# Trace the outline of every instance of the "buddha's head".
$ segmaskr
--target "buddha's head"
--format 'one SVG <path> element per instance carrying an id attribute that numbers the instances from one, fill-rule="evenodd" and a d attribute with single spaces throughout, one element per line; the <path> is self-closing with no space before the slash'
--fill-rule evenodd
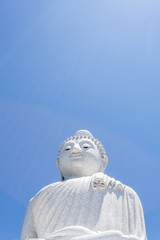
<path id="1" fill-rule="evenodd" d="M 61 179 L 63 180 L 71 178 L 81 177 L 86 176 L 90 176 L 95 173 L 98 172 L 104 172 L 108 162 L 108 159 L 105 152 L 104 148 L 100 142 L 92 136 L 92 135 L 89 131 L 85 130 L 79 130 L 74 136 L 67 139 L 62 143 L 59 149 L 57 159 L 57 165 L 61 175 Z"/>

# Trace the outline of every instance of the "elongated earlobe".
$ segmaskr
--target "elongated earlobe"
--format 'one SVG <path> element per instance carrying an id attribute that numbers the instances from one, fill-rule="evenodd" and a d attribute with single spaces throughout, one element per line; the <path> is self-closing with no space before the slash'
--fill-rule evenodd
<path id="1" fill-rule="evenodd" d="M 63 175 L 62 174 L 61 172 L 61 180 L 64 181 L 65 179 Z"/>
<path id="2" fill-rule="evenodd" d="M 100 172 L 103 172 L 103 174 L 105 170 L 108 162 L 108 160 L 107 155 L 105 161 L 102 157 L 100 168 Z"/>

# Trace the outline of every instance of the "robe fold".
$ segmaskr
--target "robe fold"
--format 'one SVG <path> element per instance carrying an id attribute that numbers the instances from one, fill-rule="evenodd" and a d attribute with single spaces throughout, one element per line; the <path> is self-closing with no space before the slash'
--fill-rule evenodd
<path id="1" fill-rule="evenodd" d="M 142 206 L 137 194 L 129 187 L 125 186 L 123 191 L 121 190 L 107 187 L 102 191 L 92 188 L 92 177 L 87 177 L 77 178 L 51 184 L 41 190 L 35 197 L 31 199 L 28 205 L 23 226 L 20 240 L 24 240 L 27 238 L 59 239 L 65 240 L 70 239 L 76 239 L 76 237 L 81 237 L 85 239 L 92 239 L 121 240 L 125 239 L 142 240 L 147 240 Z"/>

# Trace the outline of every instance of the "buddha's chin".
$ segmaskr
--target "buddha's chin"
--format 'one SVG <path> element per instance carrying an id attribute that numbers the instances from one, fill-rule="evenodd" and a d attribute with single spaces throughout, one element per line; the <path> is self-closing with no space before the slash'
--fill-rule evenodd
<path id="1" fill-rule="evenodd" d="M 76 163 L 69 174 L 68 172 L 69 178 L 74 178 L 85 177 L 93 175 L 95 172 L 93 172 L 89 169 L 87 167 L 85 168 L 81 166 L 81 165 L 77 163 L 77 165 Z"/>
<path id="2" fill-rule="evenodd" d="M 80 172 L 74 172 L 72 173 L 64 179 L 67 179 L 65 180 L 70 179 L 78 178 L 90 176 L 92 175 L 86 173 Z"/>
<path id="3" fill-rule="evenodd" d="M 81 170 L 84 166 L 84 159 L 80 157 L 73 157 L 75 158 L 71 158 L 70 165 L 71 168 L 74 169 L 80 168 Z"/>
<path id="4" fill-rule="evenodd" d="M 86 176 L 90 176 L 90 172 L 83 168 L 81 163 L 79 162 L 75 162 L 77 163 L 72 164 L 72 170 L 69 171 L 64 174 L 66 177 L 67 178 L 77 178 Z"/>

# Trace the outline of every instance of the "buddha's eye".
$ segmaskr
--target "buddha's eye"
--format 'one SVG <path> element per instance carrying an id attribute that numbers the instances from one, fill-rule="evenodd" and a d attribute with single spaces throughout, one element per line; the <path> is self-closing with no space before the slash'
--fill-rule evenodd
<path id="1" fill-rule="evenodd" d="M 88 144 L 86 143 L 82 145 L 82 148 L 85 149 L 89 149 L 91 146 Z"/>
<path id="2" fill-rule="evenodd" d="M 71 148 L 71 146 L 66 146 L 64 149 L 64 151 L 69 151 Z"/>

